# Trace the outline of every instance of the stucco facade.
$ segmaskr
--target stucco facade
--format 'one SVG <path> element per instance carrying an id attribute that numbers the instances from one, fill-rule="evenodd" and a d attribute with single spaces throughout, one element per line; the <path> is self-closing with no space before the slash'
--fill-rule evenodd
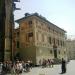
<path id="1" fill-rule="evenodd" d="M 66 42 L 67 50 L 67 55 L 69 60 L 75 60 L 75 40 L 68 39 Z"/>
<path id="2" fill-rule="evenodd" d="M 66 52 L 65 41 L 66 40 L 65 33 L 65 32 L 67 32 L 53 24 L 44 18 L 45 17 L 40 16 L 36 13 L 35 13 L 31 15 L 29 14 L 25 14 L 27 15 L 23 18 L 16 21 L 17 22 L 19 23 L 19 38 L 18 36 L 19 40 L 19 50 L 18 50 L 20 53 L 22 59 L 25 60 L 32 60 L 34 63 L 35 64 L 39 65 L 39 60 L 42 59 L 40 60 L 47 59 L 61 59 L 61 58 L 66 56 Z"/>

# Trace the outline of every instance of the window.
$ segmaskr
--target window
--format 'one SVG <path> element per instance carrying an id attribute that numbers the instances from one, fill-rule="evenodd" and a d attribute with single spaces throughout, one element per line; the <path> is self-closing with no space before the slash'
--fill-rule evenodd
<path id="1" fill-rule="evenodd" d="M 36 32 L 36 37 L 38 41 L 38 32 Z"/>
<path id="2" fill-rule="evenodd" d="M 60 55 L 60 50 L 59 53 Z"/>
<path id="3" fill-rule="evenodd" d="M 29 21 L 29 25 L 32 24 L 32 21 Z"/>
<path id="4" fill-rule="evenodd" d="M 51 37 L 49 37 L 49 42 L 51 45 Z"/>
<path id="5" fill-rule="evenodd" d="M 63 47 L 64 45 L 64 40 L 63 42 Z"/>
<path id="6" fill-rule="evenodd" d="M 50 50 L 50 54 L 52 54 L 52 50 Z"/>
<path id="7" fill-rule="evenodd" d="M 50 30 L 50 27 L 47 28 Z"/>
<path id="8" fill-rule="evenodd" d="M 42 34 L 42 40 L 44 43 L 44 34 Z"/>
<path id="9" fill-rule="evenodd" d="M 29 21 L 28 23 L 30 28 L 32 25 L 32 21 Z"/>
<path id="10" fill-rule="evenodd" d="M 62 41 L 60 41 L 61 45 L 62 47 Z"/>
<path id="11" fill-rule="evenodd" d="M 17 38 L 19 36 L 19 32 L 17 32 Z"/>
<path id="12" fill-rule="evenodd" d="M 65 50 L 64 53 L 65 54 L 66 54 Z"/>
<path id="13" fill-rule="evenodd" d="M 17 41 L 17 48 L 19 48 L 19 41 Z"/>
<path id="14" fill-rule="evenodd" d="M 28 34 L 28 41 L 31 42 L 32 41 L 33 33 L 31 32 L 29 33 Z"/>
<path id="15" fill-rule="evenodd" d="M 28 33 L 28 37 L 32 37 L 33 35 L 32 31 L 31 33 Z"/>
<path id="16" fill-rule="evenodd" d="M 36 20 L 36 26 L 38 26 L 38 20 Z"/>
<path id="17" fill-rule="evenodd" d="M 58 41 L 58 47 L 59 45 L 59 39 Z"/>
<path id="18" fill-rule="evenodd" d="M 55 45 L 55 38 L 53 38 L 53 42 Z"/>

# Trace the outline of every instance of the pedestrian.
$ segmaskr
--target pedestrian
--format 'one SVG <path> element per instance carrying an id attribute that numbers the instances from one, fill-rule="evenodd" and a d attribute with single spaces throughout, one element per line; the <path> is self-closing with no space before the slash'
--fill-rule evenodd
<path id="1" fill-rule="evenodd" d="M 62 71 L 61 74 L 66 73 L 66 62 L 62 57 L 62 62 L 61 67 Z"/>
<path id="2" fill-rule="evenodd" d="M 29 72 L 30 70 L 30 65 L 28 64 L 30 64 L 27 60 L 26 65 L 26 72 Z"/>
<path id="3" fill-rule="evenodd" d="M 42 62 L 40 58 L 39 62 L 39 66 L 42 66 Z"/>
<path id="4" fill-rule="evenodd" d="M 21 62 L 17 61 L 15 65 L 15 69 L 16 75 L 19 75 L 20 73 L 20 67 L 19 63 Z"/>
<path id="5" fill-rule="evenodd" d="M 50 68 L 51 66 L 51 59 L 48 59 L 48 64 Z"/>
<path id="6" fill-rule="evenodd" d="M 30 67 L 32 70 L 33 64 L 32 59 L 30 62 Z"/>
<path id="7" fill-rule="evenodd" d="M 2 72 L 2 68 L 3 64 L 4 63 L 0 62 L 0 75 Z"/>
<path id="8" fill-rule="evenodd" d="M 54 62 L 54 61 L 55 60 L 51 59 L 51 64 L 53 68 Z"/>

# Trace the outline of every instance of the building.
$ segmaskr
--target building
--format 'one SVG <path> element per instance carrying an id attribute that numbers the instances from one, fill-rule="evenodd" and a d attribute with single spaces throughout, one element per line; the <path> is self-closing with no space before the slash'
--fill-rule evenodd
<path id="1" fill-rule="evenodd" d="M 12 58 L 12 34 L 13 32 L 14 26 L 13 22 L 14 24 L 13 19 L 13 11 L 12 4 L 12 0 L 0 0 L 0 61 L 2 61 L 11 60 Z"/>
<path id="2" fill-rule="evenodd" d="M 67 49 L 67 55 L 69 60 L 75 60 L 75 40 L 68 39 L 66 43 Z"/>
<path id="3" fill-rule="evenodd" d="M 19 50 L 19 47 L 20 49 L 19 44 L 19 28 L 18 28 L 14 30 L 14 34 L 13 41 L 14 39 L 13 50 L 13 57 L 14 59 L 19 58 L 19 54 L 18 56 L 19 52 L 18 54 Z"/>
<path id="4" fill-rule="evenodd" d="M 26 13 L 25 15 L 26 16 L 16 21 L 18 24 L 19 22 L 19 28 L 18 30 L 17 28 L 18 32 L 15 31 L 15 40 L 16 44 L 15 47 L 16 45 L 15 51 L 16 49 L 16 53 L 20 54 L 19 56 L 24 60 L 32 60 L 34 63 L 35 64 L 39 65 L 39 61 L 44 59 L 48 60 L 46 59 L 59 59 L 63 58 L 61 57 L 66 58 L 66 51 L 65 42 L 66 38 L 65 33 L 67 32 L 62 29 L 58 27 L 52 23 L 50 22 L 45 18 L 37 13 L 30 14 Z"/>
<path id="5" fill-rule="evenodd" d="M 5 30 L 5 5 L 4 0 L 0 0 L 0 62 L 2 60 L 3 62 L 4 54 L 4 42 Z"/>

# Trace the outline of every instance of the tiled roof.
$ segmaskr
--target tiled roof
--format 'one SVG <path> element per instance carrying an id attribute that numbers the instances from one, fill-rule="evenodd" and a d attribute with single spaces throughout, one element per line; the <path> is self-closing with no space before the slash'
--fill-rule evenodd
<path id="1" fill-rule="evenodd" d="M 26 16 L 15 21 L 15 22 L 20 23 L 20 21 L 25 20 L 25 19 L 30 17 L 35 16 L 39 18 L 48 23 L 49 23 L 50 27 L 56 30 L 60 30 L 61 31 L 66 32 L 64 29 L 60 28 L 54 24 L 48 21 L 45 17 L 41 16 L 37 13 L 32 13 L 34 14 L 28 14 L 28 16 Z"/>

